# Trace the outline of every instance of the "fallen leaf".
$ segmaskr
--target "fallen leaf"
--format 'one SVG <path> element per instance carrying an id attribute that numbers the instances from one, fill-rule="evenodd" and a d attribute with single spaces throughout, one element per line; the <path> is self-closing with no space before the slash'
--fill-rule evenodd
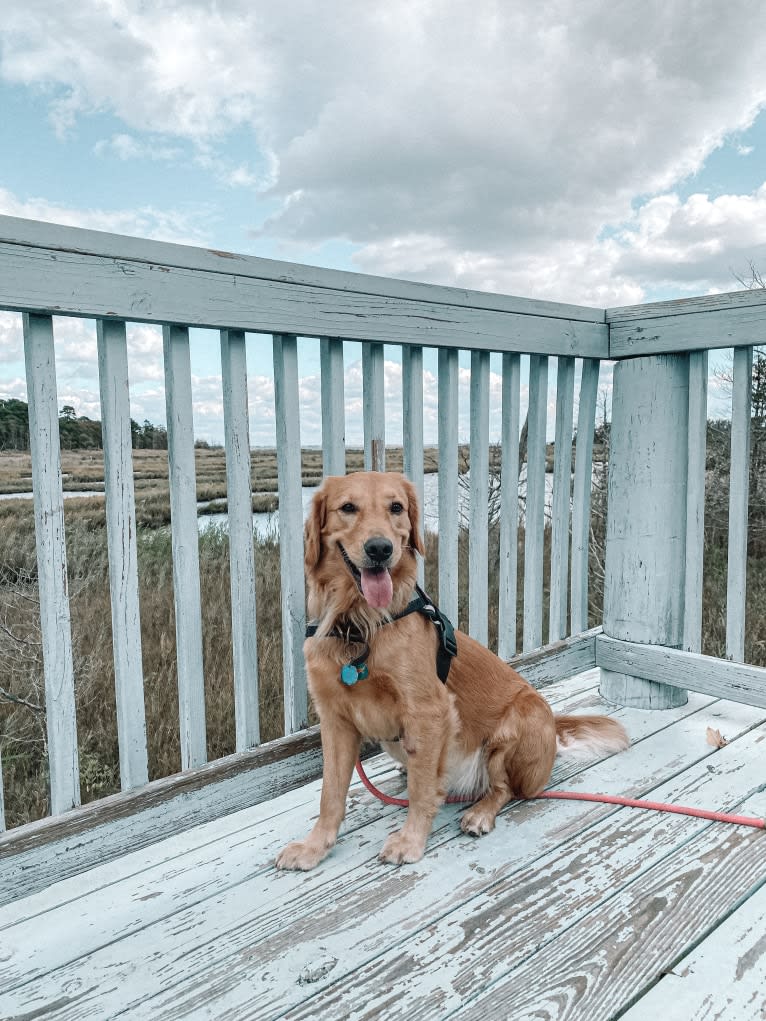
<path id="1" fill-rule="evenodd" d="M 706 739 L 707 743 L 715 748 L 724 748 L 728 743 L 727 739 L 721 735 L 719 730 L 715 730 L 710 727 L 708 727 L 706 731 Z"/>

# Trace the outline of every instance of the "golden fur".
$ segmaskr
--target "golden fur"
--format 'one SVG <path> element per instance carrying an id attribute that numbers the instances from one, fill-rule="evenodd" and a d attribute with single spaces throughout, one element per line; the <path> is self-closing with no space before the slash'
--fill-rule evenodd
<path id="1" fill-rule="evenodd" d="M 288 844 L 276 858 L 279 868 L 310 870 L 333 848 L 345 810 L 346 796 L 362 738 L 378 739 L 408 770 L 409 809 L 403 828 L 389 836 L 380 854 L 382 860 L 397 864 L 416 861 L 422 856 L 433 820 L 448 792 L 484 795 L 462 815 L 461 828 L 475 837 L 492 831 L 498 811 L 514 797 L 525 798 L 539 793 L 548 782 L 557 750 L 577 752 L 580 745 L 592 754 L 618 751 L 629 744 L 622 725 L 604 716 L 555 716 L 544 698 L 515 671 L 470 637 L 457 630 L 458 655 L 452 662 L 447 684 L 441 684 L 436 671 L 437 632 L 432 622 L 417 612 L 392 622 L 390 618 L 409 604 L 416 581 L 416 553 L 424 554 L 415 488 L 401 474 L 368 472 L 326 479 L 314 498 L 304 532 L 309 612 L 319 629 L 304 645 L 310 691 L 320 719 L 324 766 L 319 818 L 307 839 Z M 348 687 L 340 680 L 340 668 L 364 650 L 328 633 L 350 628 L 363 632 L 369 645 L 369 676 Z M 383 565 L 390 575 L 391 605 L 375 608 L 363 597 L 359 581 L 343 558 L 341 546 L 356 569 L 375 568 L 373 581 L 381 579 Z M 368 556 L 367 540 L 389 540 L 391 554 L 382 565 Z"/>

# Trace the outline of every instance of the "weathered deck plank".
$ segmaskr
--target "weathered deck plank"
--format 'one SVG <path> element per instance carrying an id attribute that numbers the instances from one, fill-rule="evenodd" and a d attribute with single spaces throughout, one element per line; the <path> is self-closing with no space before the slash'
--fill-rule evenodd
<path id="1" fill-rule="evenodd" d="M 158 780 L 137 791 L 114 795 L 53 818 L 41 820 L 0 836 L 0 906 L 35 893 L 51 884 L 126 854 L 239 809 L 278 798 L 283 793 L 319 777 L 322 766 L 318 727 L 253 750 L 233 755 L 188 772 Z"/>
<path id="2" fill-rule="evenodd" d="M 223 818 L 93 870 L 5 908 L 0 914 L 0 941 L 12 932 L 13 952 L 4 963 L 0 958 L 0 989 L 8 990 L 101 949 L 118 935 L 121 939 L 172 918 L 196 903 L 206 902 L 239 885 L 245 876 L 256 880 L 265 871 L 273 872 L 273 859 L 284 843 L 285 818 L 310 819 L 317 806 L 316 784 L 293 790 L 283 798 Z M 350 834 L 395 811 L 365 796 L 359 783 L 350 797 L 344 834 Z M 381 758 L 367 770 L 378 784 L 392 780 L 396 771 Z M 70 932 L 63 941 L 61 931 Z"/>
<path id="3" fill-rule="evenodd" d="M 322 1004 L 342 1000 L 344 1016 L 362 1016 L 370 989 L 368 975 L 388 962 L 417 1016 L 417 990 L 425 991 L 401 961 L 416 960 L 429 940 L 437 957 L 446 953 L 449 933 L 466 933 L 480 917 L 491 930 L 504 888 L 512 931 L 520 910 L 538 919 L 540 898 L 556 898 L 557 884 L 540 877 L 574 862 L 579 867 L 581 908 L 587 916 L 588 896 L 601 897 L 612 862 L 604 836 L 620 841 L 635 870 L 674 850 L 674 826 L 682 826 L 685 840 L 702 823 L 622 811 L 579 803 L 528 803 L 504 812 L 495 835 L 475 843 L 458 833 L 459 806 L 444 808 L 423 863 L 397 871 L 378 865 L 374 856 L 397 815 L 362 793 L 351 798 L 348 827 L 333 855 L 315 873 L 277 874 L 271 864 L 276 847 L 305 829 L 318 806 L 316 782 L 272 802 L 174 837 L 115 864 L 61 884 L 0 912 L 0 948 L 13 948 L 0 957 L 0 1014 L 13 1016 L 36 1009 L 41 1017 L 274 1017 L 293 1007 L 299 1016 L 323 1016 Z M 745 746 L 763 739 L 761 732 L 749 733 L 765 712 L 692 694 L 689 706 L 659 714 L 621 709 L 636 744 L 629 752 L 591 767 L 571 763 L 557 767 L 555 783 L 617 791 L 648 790 L 664 782 L 675 799 L 717 803 L 749 793 L 747 772 L 761 756 Z M 590 680 L 546 689 L 567 711 L 587 710 L 596 697 Z M 739 739 L 719 753 L 704 743 L 708 723 Z M 462 1007 L 480 987 L 480 982 L 452 1003 Z M 462 959 L 445 976 L 462 967 L 469 978 L 476 966 Z M 527 903 L 518 895 L 523 874 L 530 885 Z M 583 859 L 581 849 L 588 840 L 593 852 Z M 575 897 L 577 882 L 567 888 Z"/>
<path id="4" fill-rule="evenodd" d="M 571 930 L 582 939 L 604 930 L 604 920 L 594 927 L 590 915 L 608 901 L 654 862 L 662 860 L 701 827 L 699 820 L 627 812 L 605 813 L 590 806 L 583 817 L 566 807 L 567 822 L 553 834 L 534 833 L 541 825 L 528 822 L 528 813 L 539 813 L 538 806 L 529 805 L 513 824 L 506 814 L 505 825 L 512 825 L 513 861 L 498 863 L 496 855 L 477 861 L 482 849 L 472 854 L 474 869 L 486 868 L 490 878 L 480 883 L 470 877 L 455 885 L 453 875 L 441 875 L 440 898 L 431 906 L 431 918 L 408 938 L 402 938 L 384 952 L 378 952 L 346 982 L 337 980 L 316 996 L 284 1015 L 290 1018 L 331 1017 L 342 1000 L 353 1009 L 364 1003 L 374 1016 L 411 1019 L 449 1016 L 487 988 L 490 992 L 467 1017 L 522 1019 L 528 1001 L 530 1015 L 558 1017 L 557 1013 L 534 1015 L 544 1004 L 546 986 L 567 971 L 567 961 L 559 957 L 555 968 L 544 965 L 550 950 L 541 953 L 537 968 L 549 974 L 542 983 L 526 965 L 527 958 Z M 701 762 L 678 778 L 654 790 L 651 797 L 686 802 L 701 797 L 725 805 L 742 783 L 740 756 L 727 770 L 721 767 L 712 783 L 708 763 Z M 626 788 L 628 752 L 621 761 L 615 758 L 586 773 L 588 786 L 599 776 L 601 789 Z M 685 741 L 677 735 L 677 747 L 682 757 L 698 725 L 687 719 Z M 748 743 L 751 788 L 760 784 L 760 775 L 752 754 L 755 738 Z M 598 1016 L 581 1003 L 579 1018 Z M 537 853 L 520 841 L 529 833 Z"/>
<path id="5" fill-rule="evenodd" d="M 497 1016 L 498 1008 L 514 1018 L 563 1019 L 587 1017 L 591 1021 L 614 1017 L 624 1003 L 658 977 L 679 956 L 676 948 L 694 942 L 710 925 L 725 916 L 762 876 L 766 853 L 761 831 L 730 828 L 723 836 L 715 825 L 681 825 L 693 834 L 688 843 L 658 860 L 655 856 L 661 833 L 670 823 L 648 824 L 651 847 L 642 863 L 651 862 L 651 867 L 636 872 L 636 878 L 615 894 L 607 896 L 588 916 L 587 925 L 571 925 L 555 943 L 537 949 L 511 976 L 455 1015 L 467 1020 Z M 764 792 L 736 805 L 737 810 L 754 815 L 764 810 Z M 754 771 L 749 781 L 759 784 Z"/>
<path id="6" fill-rule="evenodd" d="M 7 965 L 0 968 L 0 988 L 10 988 L 21 979 L 13 962 L 20 962 L 26 981 L 50 968 L 51 959 L 45 960 L 45 940 L 40 938 L 41 920 L 45 918 L 45 931 L 50 933 L 52 953 L 58 953 L 60 963 L 73 960 L 112 940 L 116 929 L 123 937 L 200 900 L 208 899 L 267 868 L 270 872 L 274 856 L 285 840 L 290 825 L 296 833 L 307 826 L 318 806 L 319 781 L 254 807 L 221 818 L 172 837 L 151 848 L 136 851 L 11 904 L 0 911 L 0 933 L 13 927 L 14 952 Z M 353 788 L 343 834 L 348 834 L 396 811 L 368 797 L 357 782 Z M 592 674 L 571 685 L 565 697 L 563 683 L 550 688 L 551 701 L 560 703 L 565 698 L 566 711 L 587 711 L 597 702 L 597 691 Z M 394 773 L 385 755 L 367 764 L 368 775 L 380 783 Z M 323 887 L 333 875 L 321 869 L 308 878 Z M 71 932 L 68 940 L 59 940 L 61 923 Z M 107 890 L 109 913 L 104 914 L 102 897 Z M 370 858 L 369 848 L 362 853 L 362 860 Z M 83 934 L 84 943 L 71 933 Z M 29 960 L 37 961 L 30 971 Z"/>
<path id="7" fill-rule="evenodd" d="M 761 879 L 762 886 L 740 908 L 699 945 L 693 953 L 682 960 L 623 1016 L 624 1021 L 642 1021 L 649 1017 L 662 1017 L 664 1021 L 743 1021 L 750 1018 L 763 1018 L 766 1012 L 766 933 L 764 929 L 766 914 L 766 883 Z"/>

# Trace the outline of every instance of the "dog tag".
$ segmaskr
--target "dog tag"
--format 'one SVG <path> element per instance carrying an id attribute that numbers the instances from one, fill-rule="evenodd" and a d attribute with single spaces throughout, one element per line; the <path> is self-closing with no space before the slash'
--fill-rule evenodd
<path id="1" fill-rule="evenodd" d="M 353 664 L 346 664 L 341 668 L 340 675 L 342 681 L 345 685 L 350 686 L 356 683 L 359 678 L 359 673 L 356 666 Z"/>

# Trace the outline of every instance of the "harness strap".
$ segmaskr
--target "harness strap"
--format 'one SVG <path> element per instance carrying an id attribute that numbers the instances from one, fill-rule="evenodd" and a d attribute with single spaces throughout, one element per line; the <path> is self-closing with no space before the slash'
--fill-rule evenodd
<path id="1" fill-rule="evenodd" d="M 421 588 L 416 585 L 417 599 L 411 601 L 405 609 L 394 620 L 413 612 L 418 612 L 427 617 L 436 628 L 439 639 L 436 656 L 437 668 L 437 673 L 441 682 L 446 684 L 451 664 L 451 659 L 457 655 L 457 644 L 453 626 L 450 621 L 429 598 Z"/>
<path id="2" fill-rule="evenodd" d="M 439 641 L 436 654 L 437 674 L 441 682 L 446 684 L 450 668 L 452 658 L 457 655 L 457 644 L 453 625 L 421 588 L 416 585 L 415 590 L 418 596 L 410 601 L 405 609 L 380 626 L 391 623 L 417 611 L 429 619 L 437 630 Z M 336 627 L 326 636 L 337 638 L 349 644 L 363 644 L 363 652 L 348 664 L 359 671 L 358 679 L 362 679 L 367 673 L 362 673 L 366 668 L 366 660 L 370 652 L 369 646 L 361 632 L 352 628 L 343 629 Z M 318 622 L 310 622 L 306 627 L 305 638 L 314 637 L 319 629 Z"/>

